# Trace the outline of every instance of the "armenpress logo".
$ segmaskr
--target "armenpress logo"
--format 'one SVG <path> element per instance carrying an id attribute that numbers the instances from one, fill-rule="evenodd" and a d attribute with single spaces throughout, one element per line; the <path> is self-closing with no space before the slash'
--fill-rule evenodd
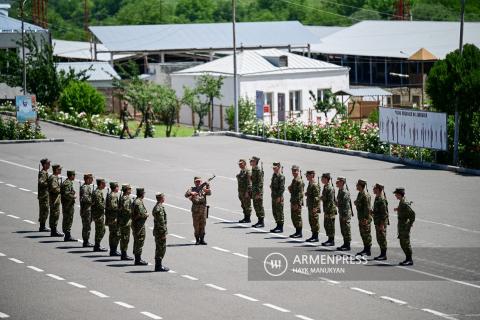
<path id="1" fill-rule="evenodd" d="M 264 268 L 267 274 L 268 274 L 273 277 L 277 277 L 282 275 L 287 271 L 288 267 L 288 263 L 287 259 L 283 254 L 276 252 L 268 254 L 264 260 Z"/>

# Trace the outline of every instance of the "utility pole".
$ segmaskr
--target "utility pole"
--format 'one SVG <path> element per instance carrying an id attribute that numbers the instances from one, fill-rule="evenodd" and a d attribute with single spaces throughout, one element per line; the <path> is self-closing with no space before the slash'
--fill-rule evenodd
<path id="1" fill-rule="evenodd" d="M 458 155 L 459 133 L 459 117 L 458 106 L 459 102 L 457 97 L 456 101 L 455 110 L 455 117 L 454 140 L 454 152 L 453 163 L 454 165 L 458 165 L 458 159 L 459 161 Z M 465 0 L 461 0 L 461 5 L 460 28 L 460 33 L 459 48 L 460 58 L 462 57 L 463 49 L 463 36 L 464 22 Z"/>
<path id="2" fill-rule="evenodd" d="M 235 132 L 239 132 L 239 113 L 237 85 L 237 67 L 236 44 L 236 0 L 232 0 L 232 16 L 233 38 L 233 64 L 234 62 L 233 71 L 234 93 L 234 107 L 235 115 L 234 120 Z"/>
<path id="3" fill-rule="evenodd" d="M 27 94 L 26 85 L 26 67 L 25 46 L 25 38 L 24 17 L 24 10 L 25 4 L 27 0 L 21 0 L 20 3 L 21 23 L 21 29 L 22 35 L 21 33 L 22 51 L 23 71 L 23 94 L 25 95 Z"/>

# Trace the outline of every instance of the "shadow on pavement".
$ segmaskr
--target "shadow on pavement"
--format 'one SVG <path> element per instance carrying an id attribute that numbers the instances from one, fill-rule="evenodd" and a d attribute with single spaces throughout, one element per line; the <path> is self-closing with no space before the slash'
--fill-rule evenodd
<path id="1" fill-rule="evenodd" d="M 11 232 L 14 233 L 22 234 L 33 233 L 41 233 L 37 230 L 22 230 L 18 231 Z"/>
<path id="2" fill-rule="evenodd" d="M 68 251 L 68 253 L 79 254 L 91 253 L 93 251 L 91 250 L 76 250 L 74 251 Z"/>
<path id="3" fill-rule="evenodd" d="M 128 264 L 108 264 L 105 266 L 112 267 L 133 267 L 134 265 L 133 261 L 132 263 Z"/>
<path id="4" fill-rule="evenodd" d="M 104 258 L 107 256 L 103 255 L 85 255 L 80 257 L 89 258 Z M 91 252 L 90 250 L 89 252 Z"/>
<path id="5" fill-rule="evenodd" d="M 117 262 L 122 261 L 118 258 L 119 259 L 108 258 L 110 259 L 101 259 L 93 260 L 93 262 Z"/>
<path id="6" fill-rule="evenodd" d="M 216 222 L 213 224 L 238 224 L 238 222 L 234 221 L 224 221 L 220 222 Z"/>
<path id="7" fill-rule="evenodd" d="M 223 228 L 230 229 L 246 229 L 251 227 L 247 226 L 240 226 L 236 225 L 238 226 L 233 226 L 225 227 Z"/>
<path id="8" fill-rule="evenodd" d="M 134 270 L 130 271 L 125 272 L 127 273 L 139 274 L 144 273 L 154 273 L 157 271 L 151 270 Z M 159 271 L 158 273 L 160 273 Z"/>
<path id="9" fill-rule="evenodd" d="M 25 238 L 35 239 L 46 238 L 51 238 L 51 236 L 49 235 L 37 235 L 33 236 L 25 236 Z"/>
<path id="10" fill-rule="evenodd" d="M 60 249 L 77 249 L 81 247 L 77 246 L 58 246 L 55 248 Z M 85 252 L 87 252 L 86 250 Z"/>
<path id="11" fill-rule="evenodd" d="M 41 240 L 43 241 L 39 241 L 39 243 L 64 243 L 64 241 L 62 240 Z"/>
<path id="12" fill-rule="evenodd" d="M 183 243 L 179 244 L 168 244 L 167 247 L 182 247 L 191 246 L 195 246 L 195 244 L 193 243 Z"/>

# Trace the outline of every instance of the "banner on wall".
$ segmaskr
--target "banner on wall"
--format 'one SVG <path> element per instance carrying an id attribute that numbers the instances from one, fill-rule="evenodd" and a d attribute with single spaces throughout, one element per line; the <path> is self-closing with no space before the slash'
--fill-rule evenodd
<path id="1" fill-rule="evenodd" d="M 263 91 L 256 91 L 256 118 L 260 120 L 263 120 L 264 118 L 264 111 L 265 95 Z"/>
<path id="2" fill-rule="evenodd" d="M 36 102 L 36 97 L 34 96 L 16 96 L 16 117 L 18 122 L 36 121 L 37 117 L 37 112 L 35 108 Z"/>
<path id="3" fill-rule="evenodd" d="M 278 93 L 278 100 L 277 98 L 278 104 L 278 122 L 285 122 L 285 94 L 283 93 Z"/>

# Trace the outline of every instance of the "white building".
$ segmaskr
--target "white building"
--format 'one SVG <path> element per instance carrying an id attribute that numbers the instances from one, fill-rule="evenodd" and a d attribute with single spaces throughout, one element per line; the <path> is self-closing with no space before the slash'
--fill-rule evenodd
<path id="1" fill-rule="evenodd" d="M 238 88 L 239 96 L 255 103 L 257 90 L 265 92 L 265 105 L 269 106 L 270 112 L 264 113 L 264 122 L 269 123 L 274 123 L 278 121 L 279 110 L 284 110 L 286 119 L 300 119 L 305 122 L 314 121 L 324 121 L 323 115 L 315 111 L 309 92 L 322 96 L 322 90 L 330 89 L 334 92 L 349 89 L 349 68 L 339 66 L 329 63 L 312 59 L 276 49 L 263 49 L 265 50 L 243 51 L 237 55 Z M 225 107 L 233 106 L 233 56 L 229 56 L 184 70 L 176 72 L 171 75 L 172 87 L 176 91 L 178 96 L 183 96 L 183 86 L 194 88 L 198 77 L 206 73 L 216 77 L 220 76 L 224 77 L 224 84 L 222 88 L 222 98 L 215 101 L 215 108 L 213 124 L 215 128 L 227 128 L 225 121 L 221 124 L 219 115 L 225 115 Z M 192 111 L 186 106 L 182 106 L 180 114 L 180 122 L 190 124 L 192 123 Z M 203 122 L 208 125 L 208 119 Z M 196 118 L 195 123 L 199 123 Z"/>

